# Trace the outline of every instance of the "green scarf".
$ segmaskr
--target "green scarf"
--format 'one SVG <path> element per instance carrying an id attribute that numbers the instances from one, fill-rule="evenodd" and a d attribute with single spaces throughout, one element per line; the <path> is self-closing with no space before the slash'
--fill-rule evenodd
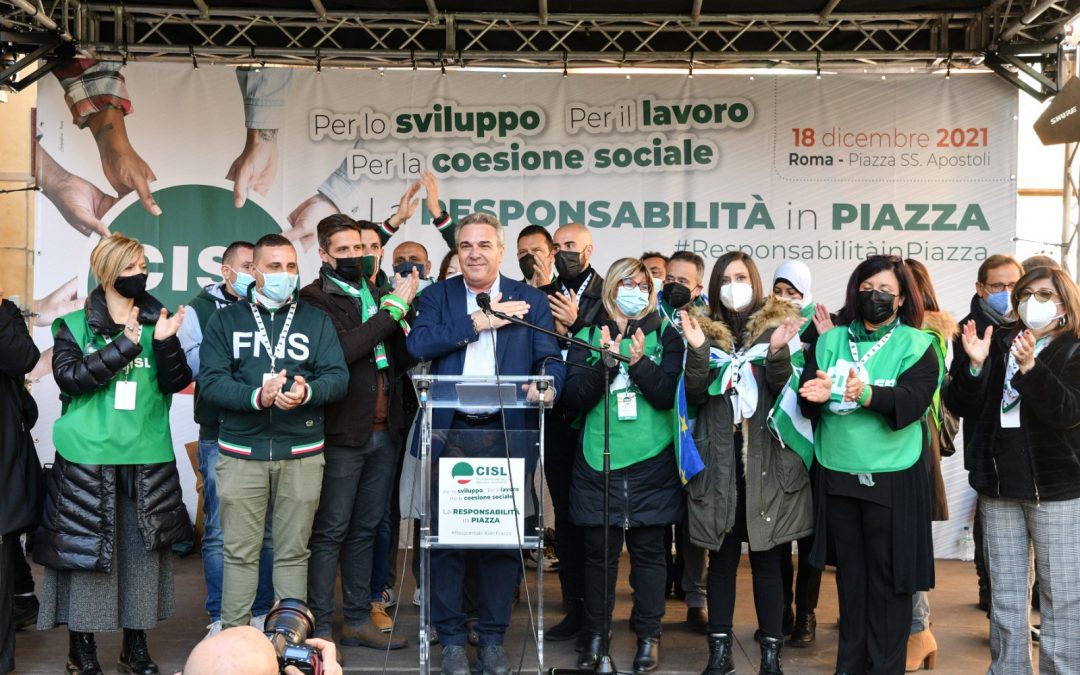
<path id="1" fill-rule="evenodd" d="M 407 336 L 411 328 L 403 318 L 408 309 L 408 305 L 400 298 L 392 294 L 385 294 L 381 303 L 377 305 L 373 296 L 367 286 L 362 281 L 359 288 L 334 276 L 327 275 L 342 291 L 360 302 L 361 306 L 361 321 L 365 322 L 377 313 L 379 309 L 386 309 L 395 321 L 399 324 Z M 384 343 L 379 342 L 374 351 L 377 369 L 382 370 L 388 368 L 389 364 Z"/>

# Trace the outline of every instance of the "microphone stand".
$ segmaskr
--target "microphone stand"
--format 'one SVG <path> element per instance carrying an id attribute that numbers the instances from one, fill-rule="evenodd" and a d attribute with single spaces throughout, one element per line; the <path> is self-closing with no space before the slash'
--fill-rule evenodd
<path id="1" fill-rule="evenodd" d="M 565 669 L 553 667 L 548 670 L 549 675 L 589 675 L 598 674 L 613 675 L 618 672 L 610 655 L 611 609 L 613 598 L 608 595 L 610 568 L 609 570 L 610 500 L 611 452 L 610 447 L 610 371 L 618 363 L 629 363 L 629 358 L 580 339 L 563 335 L 491 308 L 489 298 L 478 297 L 478 304 L 484 312 L 496 317 L 600 354 L 603 368 L 604 386 L 604 436 L 603 459 L 603 545 L 604 549 L 603 566 L 604 617 L 602 630 L 601 653 L 597 662 L 593 669 Z"/>

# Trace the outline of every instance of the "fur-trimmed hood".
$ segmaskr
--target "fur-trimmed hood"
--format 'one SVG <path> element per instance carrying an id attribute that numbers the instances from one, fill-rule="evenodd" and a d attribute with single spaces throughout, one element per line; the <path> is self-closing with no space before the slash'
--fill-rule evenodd
<path id="1" fill-rule="evenodd" d="M 768 331 L 777 327 L 787 318 L 797 319 L 801 317 L 799 310 L 791 303 L 769 295 L 764 305 L 750 316 L 743 336 L 742 345 L 751 346 Z M 710 318 L 707 308 L 694 308 L 691 313 L 699 322 L 705 335 L 719 348 L 730 353 L 734 347 L 734 336 L 729 326 L 721 318 Z"/>
<path id="2" fill-rule="evenodd" d="M 940 311 L 926 311 L 924 316 L 921 329 L 925 331 L 931 331 L 938 335 L 946 342 L 950 342 L 960 333 L 958 324 L 952 316 L 948 312 Z"/>

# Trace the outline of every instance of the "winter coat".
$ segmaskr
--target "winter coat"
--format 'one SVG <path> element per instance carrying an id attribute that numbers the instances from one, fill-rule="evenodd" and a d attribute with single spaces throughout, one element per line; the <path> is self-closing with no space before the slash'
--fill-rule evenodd
<path id="1" fill-rule="evenodd" d="M 926 422 L 929 433 L 929 452 L 923 454 L 929 472 L 932 504 L 932 517 L 934 521 L 945 521 L 949 519 L 948 501 L 941 468 L 941 447 L 939 429 L 940 416 L 936 418 L 929 412 L 926 417 Z M 940 348 L 939 354 L 940 362 L 943 368 L 948 345 L 959 334 L 959 328 L 952 316 L 943 311 L 935 312 L 927 311 L 924 315 L 922 330 L 935 335 L 935 348 Z"/>
<path id="2" fill-rule="evenodd" d="M 737 507 L 737 480 L 745 480 L 747 534 L 751 550 L 762 551 L 813 533 L 812 498 L 808 473 L 803 460 L 793 451 L 782 446 L 767 426 L 767 419 L 776 399 L 790 378 L 792 371 L 789 349 L 785 347 L 767 356 L 765 365 L 752 367 L 758 386 L 758 402 L 754 415 L 742 423 L 742 448 L 735 447 L 731 393 L 711 397 L 707 391 L 715 372 L 710 372 L 708 364 L 710 345 L 729 353 L 734 347 L 730 330 L 722 321 L 700 316 L 699 320 L 708 339 L 700 348 L 688 348 L 685 377 L 687 400 L 690 405 L 699 405 L 693 436 L 706 468 L 687 484 L 690 541 L 707 549 L 718 550 L 726 536 L 734 530 Z M 742 343 L 747 349 L 757 344 L 768 344 L 773 331 L 786 318 L 799 318 L 798 310 L 789 303 L 771 298 L 748 319 Z M 736 452 L 742 453 L 745 476 L 737 476 Z"/>
<path id="3" fill-rule="evenodd" d="M 682 502 L 673 445 L 669 445 L 654 456 L 618 470 L 613 470 L 610 475 L 610 508 L 609 525 L 626 529 L 634 527 L 671 524 L 680 521 L 682 514 Z M 677 383 L 682 366 L 684 346 L 682 339 L 672 325 L 667 324 L 659 337 L 663 350 L 660 364 L 643 357 L 628 369 L 630 379 L 640 390 L 640 396 L 656 409 L 670 409 L 674 407 Z M 604 481 L 603 473 L 592 468 L 586 460 L 580 442 L 572 471 L 570 493 L 570 514 L 573 522 L 581 526 L 600 526 L 604 524 L 603 515 Z M 587 363 L 588 355 L 583 347 L 572 346 L 569 354 L 565 389 L 563 399 L 567 406 L 585 413 L 603 403 L 604 382 L 602 372 L 574 365 Z M 640 325 L 645 334 L 660 329 L 661 317 L 654 311 L 638 323 L 630 321 L 626 333 L 632 335 Z M 607 325 L 612 336 L 620 333 L 612 320 L 604 319 L 596 328 Z M 611 425 L 620 423 L 612 418 Z M 639 400 L 638 406 L 647 404 Z"/>
<path id="4" fill-rule="evenodd" d="M 387 310 L 379 310 L 365 322 L 361 318 L 361 303 L 341 290 L 328 276 L 332 271 L 325 267 L 320 277 L 300 290 L 300 300 L 327 313 L 336 329 L 349 373 L 347 393 L 344 398 L 328 403 L 325 408 L 325 436 L 328 444 L 338 446 L 363 447 L 370 438 L 380 379 L 388 389 L 387 430 L 396 434 L 404 422 L 402 415 L 401 379 L 396 377 L 416 363 L 407 352 L 404 332 Z M 384 343 L 389 366 L 379 378 L 374 349 L 380 343 Z M 376 307 L 388 292 L 369 285 Z M 410 311 L 405 320 L 413 323 L 414 312 Z"/>
<path id="5" fill-rule="evenodd" d="M 1020 429 L 1001 429 L 1000 411 L 1008 352 L 1016 331 L 1003 329 L 995 332 L 988 357 L 979 375 L 972 375 L 969 367 L 954 372 L 944 402 L 965 420 L 965 464 L 971 485 L 979 494 L 991 497 L 1031 498 L 1045 500 L 1066 500 L 1080 497 L 1080 340 L 1066 333 L 1058 336 L 1036 356 L 1034 367 L 1026 374 L 1017 373 L 1011 382 L 1020 395 Z M 1005 434 L 1015 434 L 1016 442 L 1011 443 L 1002 439 Z M 1023 465 L 1010 466 L 1022 459 L 1026 460 Z"/>
<path id="6" fill-rule="evenodd" d="M 24 378 L 33 368 L 39 357 L 39 351 L 34 344 L 19 308 L 9 300 L 1 300 L 0 305 L 0 486 L 0 537 L 26 530 L 37 522 L 40 512 L 42 475 L 31 432 L 38 416 L 37 406 L 24 385 Z"/>
<path id="7" fill-rule="evenodd" d="M 58 453 L 47 479 L 45 501 L 41 523 L 35 534 L 34 561 L 54 569 L 107 572 L 112 569 L 117 490 L 122 490 L 135 501 L 138 526 L 145 550 L 154 550 L 193 538 L 191 523 L 183 499 L 175 461 L 133 465 L 85 464 L 67 461 Z M 62 326 L 55 339 L 53 356 L 54 376 L 64 397 L 101 395 L 109 382 L 140 354 L 141 347 L 121 334 L 102 349 L 85 355 L 66 326 Z M 152 357 L 157 363 L 159 389 L 162 395 L 177 393 L 191 382 L 191 374 L 178 339 L 174 336 L 165 340 L 154 340 Z M 108 312 L 103 291 L 99 287 L 92 292 L 86 302 L 86 320 L 92 330 L 99 335 L 116 336 L 124 328 L 113 322 Z M 162 306 L 154 297 L 145 294 L 136 300 L 142 330 L 153 330 Z"/>

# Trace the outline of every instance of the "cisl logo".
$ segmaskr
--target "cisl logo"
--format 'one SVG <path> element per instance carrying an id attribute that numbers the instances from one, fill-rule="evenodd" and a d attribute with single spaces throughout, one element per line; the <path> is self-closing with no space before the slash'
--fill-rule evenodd
<path id="1" fill-rule="evenodd" d="M 459 485 L 467 485 L 472 481 L 474 474 L 474 470 L 471 464 L 464 462 L 459 462 L 451 469 L 451 475 Z"/>
<path id="2" fill-rule="evenodd" d="M 136 198 L 119 212 L 109 224 L 109 229 L 137 239 L 144 245 L 148 268 L 147 289 L 172 312 L 181 304 L 187 304 L 203 286 L 220 280 L 221 255 L 231 242 L 239 240 L 254 242 L 265 234 L 282 232 L 282 225 L 251 197 L 240 209 L 235 208 L 233 190 L 213 185 L 183 184 L 157 190 L 152 194 L 162 210 L 162 216 L 150 215 Z M 90 274 L 88 290 L 94 288 L 98 282 Z"/>

